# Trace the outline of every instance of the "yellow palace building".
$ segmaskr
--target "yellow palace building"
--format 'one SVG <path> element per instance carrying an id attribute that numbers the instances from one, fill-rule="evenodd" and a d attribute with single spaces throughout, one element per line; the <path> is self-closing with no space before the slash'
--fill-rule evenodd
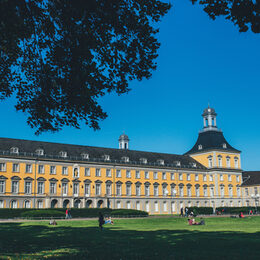
<path id="1" fill-rule="evenodd" d="M 242 174 L 240 156 L 240 151 L 232 147 L 225 139 L 221 130 L 217 128 L 215 110 L 209 107 L 204 110 L 203 117 L 203 129 L 199 134 L 197 141 L 193 148 L 183 155 L 168 154 L 152 152 L 136 151 L 129 149 L 129 137 L 124 134 L 119 137 L 119 149 L 86 146 L 15 139 L 5 138 L 0 138 L 0 208 L 23 208 L 76 207 L 80 208 L 95 207 L 127 208 L 144 210 L 152 214 L 160 214 L 179 213 L 180 208 L 194 206 L 206 206 L 215 208 L 221 206 L 242 206 L 244 203 L 241 191 Z"/>

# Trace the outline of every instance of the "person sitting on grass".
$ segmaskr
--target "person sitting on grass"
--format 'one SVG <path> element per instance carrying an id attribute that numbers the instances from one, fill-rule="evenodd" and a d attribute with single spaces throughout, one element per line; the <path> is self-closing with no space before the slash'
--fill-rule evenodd
<path id="1" fill-rule="evenodd" d="M 49 223 L 49 225 L 57 225 L 56 221 L 51 219 Z"/>
<path id="2" fill-rule="evenodd" d="M 190 219 L 188 219 L 189 226 L 190 225 L 196 225 L 200 224 L 196 222 L 194 218 Z"/>
<path id="3" fill-rule="evenodd" d="M 239 217 L 240 218 L 244 218 L 243 212 L 240 212 Z"/>
<path id="4" fill-rule="evenodd" d="M 106 217 L 105 222 L 105 224 L 109 224 L 114 225 L 114 223 L 112 219 L 110 218 L 112 217 Z"/>
<path id="5" fill-rule="evenodd" d="M 200 218 L 200 223 L 199 221 L 198 225 L 205 225 L 205 220 L 202 218 Z"/>

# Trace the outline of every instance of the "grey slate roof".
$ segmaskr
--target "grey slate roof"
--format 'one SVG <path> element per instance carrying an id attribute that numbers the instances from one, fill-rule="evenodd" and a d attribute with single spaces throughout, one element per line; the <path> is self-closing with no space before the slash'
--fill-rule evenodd
<path id="1" fill-rule="evenodd" d="M 181 155 L 161 153 L 139 151 L 120 149 L 96 147 L 88 146 L 67 144 L 25 140 L 19 139 L 4 138 L 0 138 L 0 156 L 4 155 L 11 156 L 9 152 L 12 147 L 17 147 L 19 150 L 19 155 L 12 155 L 18 157 L 22 156 L 25 157 L 37 157 L 35 151 L 40 148 L 44 150 L 44 156 L 39 156 L 40 158 L 65 160 L 76 161 L 80 160 L 84 161 L 95 162 L 104 162 L 104 158 L 101 158 L 105 155 L 110 155 L 110 163 L 116 163 L 133 164 L 162 167 L 186 168 L 203 169 L 207 169 L 207 168 L 189 156 L 187 155 Z M 58 155 L 62 151 L 67 152 L 68 158 L 63 158 Z M 89 160 L 82 159 L 81 153 L 89 154 Z M 147 164 L 141 163 L 139 158 L 147 158 Z M 129 162 L 124 162 L 121 157 L 129 157 Z M 158 160 L 160 159 L 164 160 L 164 165 L 159 165 Z M 177 162 L 181 162 L 181 166 L 177 166 Z M 195 163 L 197 165 L 194 167 Z"/>
<path id="2" fill-rule="evenodd" d="M 251 186 L 260 185 L 260 171 L 246 171 L 242 172 L 242 174 L 243 182 L 241 186 Z"/>
<path id="3" fill-rule="evenodd" d="M 240 151 L 232 147 L 226 140 L 222 132 L 218 130 L 216 132 L 215 130 L 212 130 L 208 131 L 200 132 L 197 140 L 195 144 L 192 149 L 185 153 L 185 155 L 194 153 L 201 152 L 209 150 L 214 150 L 212 149 L 219 150 L 223 150 L 227 151 L 236 152 L 240 153 Z M 223 144 L 225 143 L 226 144 L 226 148 L 223 148 Z M 199 149 L 199 145 L 202 145 L 202 149 Z"/>

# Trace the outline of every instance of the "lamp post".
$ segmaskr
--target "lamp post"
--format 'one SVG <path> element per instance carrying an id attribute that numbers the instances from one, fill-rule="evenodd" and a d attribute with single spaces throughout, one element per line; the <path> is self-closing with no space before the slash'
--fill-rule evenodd
<path id="1" fill-rule="evenodd" d="M 251 194 L 251 198 L 255 200 L 255 213 L 257 213 L 257 206 L 259 201 L 260 195 L 258 194 L 253 195 L 255 194 Z"/>

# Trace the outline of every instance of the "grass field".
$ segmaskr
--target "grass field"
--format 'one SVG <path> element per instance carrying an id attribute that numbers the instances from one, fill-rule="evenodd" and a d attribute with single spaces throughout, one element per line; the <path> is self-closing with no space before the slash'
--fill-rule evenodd
<path id="1" fill-rule="evenodd" d="M 188 226 L 185 218 L 169 218 L 163 218 L 125 219 L 115 219 L 115 225 L 105 225 L 103 232 L 98 229 L 97 220 L 59 221 L 57 226 L 49 226 L 47 222 L 0 223 L 0 251 L 1 259 L 40 259 L 44 258 L 51 259 L 141 259 L 260 259 L 260 217 L 252 217 L 244 219 L 222 218 L 206 218 L 206 226 Z"/>

